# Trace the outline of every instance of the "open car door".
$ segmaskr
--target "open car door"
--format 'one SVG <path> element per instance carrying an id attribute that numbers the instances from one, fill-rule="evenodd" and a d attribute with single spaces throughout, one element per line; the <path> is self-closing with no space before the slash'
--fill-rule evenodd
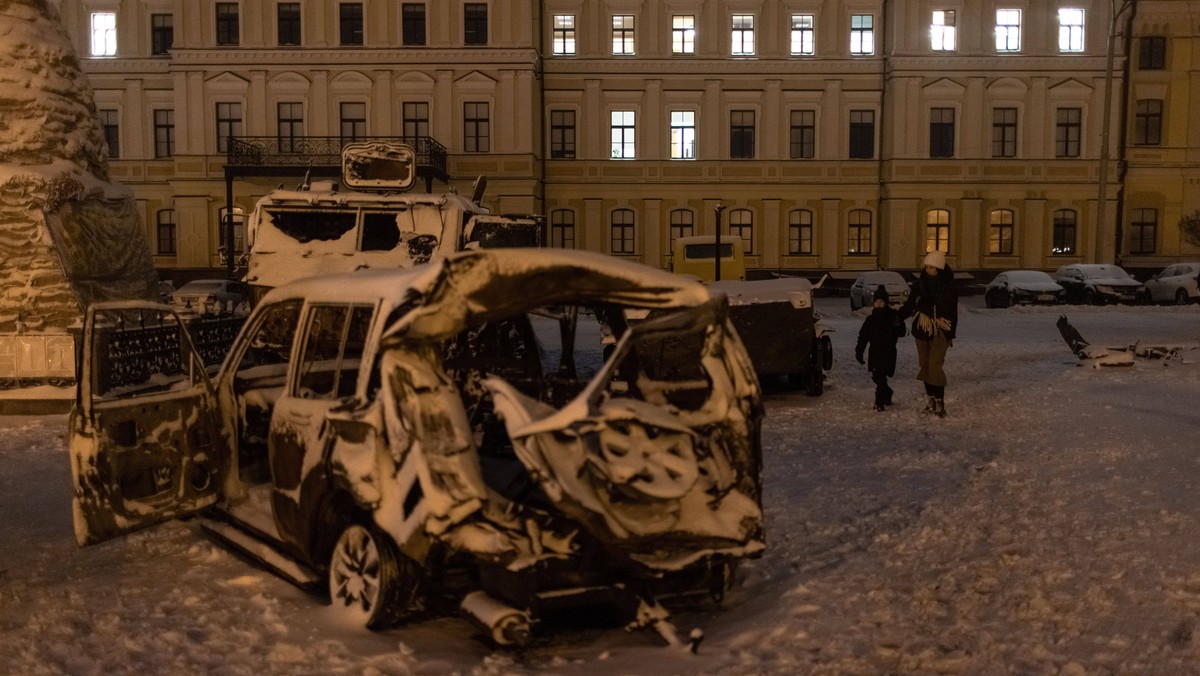
<path id="1" fill-rule="evenodd" d="M 74 487 L 72 503 L 76 537 L 80 545 L 92 544 L 213 505 L 230 466 L 227 440 L 219 428 L 214 387 L 183 323 L 170 307 L 147 302 L 129 301 L 95 304 L 88 308 L 84 324 L 76 401 L 69 423 L 71 467 Z"/>

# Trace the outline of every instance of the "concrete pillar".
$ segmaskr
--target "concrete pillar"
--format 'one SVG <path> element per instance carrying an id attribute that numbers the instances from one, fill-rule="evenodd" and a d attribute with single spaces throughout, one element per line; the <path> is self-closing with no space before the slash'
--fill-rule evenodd
<path id="1" fill-rule="evenodd" d="M 662 219 L 662 200 L 657 198 L 643 199 L 643 225 L 641 238 L 642 242 L 641 254 L 643 262 L 654 267 L 663 267 L 665 259 L 662 254 L 668 236 Z"/>
<path id="2" fill-rule="evenodd" d="M 582 232 L 576 232 L 577 241 L 582 243 L 585 250 L 604 253 L 609 253 L 609 243 L 606 238 L 608 231 L 607 223 L 605 222 L 601 198 L 584 198 L 584 212 L 582 222 L 576 225 Z"/>
<path id="3" fill-rule="evenodd" d="M 954 241 L 955 235 L 952 227 L 951 234 L 951 254 L 957 256 L 953 268 L 958 269 L 976 269 L 980 267 L 981 258 L 990 236 L 990 231 L 985 235 L 981 234 L 990 226 L 990 221 L 984 218 L 982 211 L 982 200 L 978 198 L 963 198 L 959 241 L 956 247 Z"/>
<path id="4" fill-rule="evenodd" d="M 827 268 L 837 268 L 841 266 L 841 255 L 844 250 L 845 237 L 841 222 L 841 209 L 840 200 L 835 198 L 824 198 L 822 202 L 821 214 L 819 223 L 814 225 L 817 229 L 814 234 L 818 241 L 814 243 L 814 248 L 819 256 L 818 267 Z"/>
<path id="5" fill-rule="evenodd" d="M 786 237 L 783 233 L 785 229 L 781 222 L 780 205 L 782 200 L 776 199 L 763 199 L 762 225 L 758 240 L 761 244 L 760 266 L 765 269 L 781 267 L 781 250 L 786 250 Z"/>
<path id="6" fill-rule="evenodd" d="M 1039 268 L 1046 266 L 1046 259 L 1052 245 L 1052 215 L 1047 212 L 1045 199 L 1032 198 L 1025 200 L 1023 213 L 1020 219 L 1019 244 L 1015 249 L 1021 256 L 1019 263 L 1022 267 Z"/>

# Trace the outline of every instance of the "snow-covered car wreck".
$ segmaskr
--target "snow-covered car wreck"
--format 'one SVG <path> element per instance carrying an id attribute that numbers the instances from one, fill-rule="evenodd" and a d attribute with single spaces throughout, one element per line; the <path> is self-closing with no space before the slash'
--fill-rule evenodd
<path id="1" fill-rule="evenodd" d="M 308 588 L 327 588 L 333 605 L 371 627 L 462 608 L 498 643 L 524 643 L 542 619 L 577 608 L 604 606 L 648 626 L 677 604 L 722 597 L 740 560 L 760 555 L 765 547 L 760 475 L 762 402 L 752 365 L 729 321 L 725 299 L 680 276 L 584 252 L 517 249 L 463 252 L 409 270 L 377 270 L 297 281 L 269 292 L 253 312 L 219 371 L 211 377 L 192 353 L 191 340 L 169 308 L 148 303 L 103 304 L 88 309 L 79 396 L 70 421 L 76 536 L 82 546 L 168 519 L 203 510 L 205 528 Z"/>

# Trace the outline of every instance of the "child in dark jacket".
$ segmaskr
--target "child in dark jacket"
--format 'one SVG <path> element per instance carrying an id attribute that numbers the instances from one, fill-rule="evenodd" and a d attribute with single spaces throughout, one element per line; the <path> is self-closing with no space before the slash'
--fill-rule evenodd
<path id="1" fill-rule="evenodd" d="M 864 321 L 860 330 L 855 350 L 856 359 L 861 364 L 866 363 L 876 387 L 874 410 L 883 411 L 885 407 L 892 404 L 893 390 L 888 386 L 887 378 L 894 375 L 897 357 L 897 340 L 905 334 L 905 328 L 897 311 L 890 307 L 887 290 L 880 285 L 873 296 L 873 311 Z M 869 347 L 869 357 L 864 362 L 864 351 Z"/>

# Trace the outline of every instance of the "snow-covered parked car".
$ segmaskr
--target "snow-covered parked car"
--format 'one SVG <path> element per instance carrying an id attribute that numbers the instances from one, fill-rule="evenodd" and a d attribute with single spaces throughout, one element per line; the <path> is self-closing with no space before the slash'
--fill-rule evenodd
<path id="1" fill-rule="evenodd" d="M 1000 273 L 987 285 L 984 295 L 987 308 L 1002 308 L 1025 304 L 1054 304 L 1062 301 L 1065 289 L 1045 272 L 1033 270 L 1013 270 Z"/>
<path id="2" fill-rule="evenodd" d="M 1152 302 L 1184 304 L 1200 301 L 1200 262 L 1184 262 L 1170 265 L 1145 282 L 1145 286 Z"/>
<path id="3" fill-rule="evenodd" d="M 1133 278 L 1120 266 L 1109 264 L 1070 264 L 1059 267 L 1053 279 L 1064 288 L 1066 302 L 1099 305 L 1117 303 L 1133 304 L 1147 302 L 1148 299 L 1144 285 Z"/>
<path id="4" fill-rule="evenodd" d="M 227 279 L 201 279 L 188 282 L 169 293 L 169 304 L 178 311 L 205 314 L 216 312 L 238 311 L 245 313 L 250 308 L 252 297 L 250 287 L 243 282 Z"/>
<path id="5" fill-rule="evenodd" d="M 865 271 L 857 277 L 850 287 L 850 306 L 852 310 L 872 306 L 873 296 L 879 286 L 883 286 L 889 295 L 889 304 L 893 306 L 902 305 L 907 299 L 910 293 L 910 286 L 899 272 L 883 270 Z"/>
<path id="6" fill-rule="evenodd" d="M 204 528 L 308 589 L 327 589 L 333 606 L 370 627 L 461 607 L 498 643 L 522 643 L 541 617 L 575 607 L 607 606 L 650 625 L 675 603 L 722 597 L 738 562 L 764 550 L 760 431 L 763 408 L 754 369 L 729 320 L 726 299 L 678 275 L 582 251 L 508 249 L 457 253 L 407 270 L 376 270 L 296 281 L 268 292 L 250 316 L 216 376 L 207 376 L 177 315 L 166 306 L 137 302 L 93 305 L 86 314 L 81 383 L 69 423 L 76 537 L 80 544 L 94 543 L 180 515 L 203 511 Z"/>

